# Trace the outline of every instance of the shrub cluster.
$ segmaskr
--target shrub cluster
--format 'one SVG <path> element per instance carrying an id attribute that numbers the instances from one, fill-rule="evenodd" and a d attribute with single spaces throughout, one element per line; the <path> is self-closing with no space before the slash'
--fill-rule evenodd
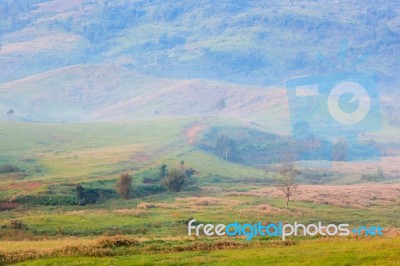
<path id="1" fill-rule="evenodd" d="M 0 166 L 0 173 L 11 173 L 20 171 L 20 169 L 19 168 L 9 164 L 4 165 Z"/>
<path id="2" fill-rule="evenodd" d="M 21 204 L 35 205 L 52 206 L 66 205 L 68 206 L 73 205 L 77 205 L 78 203 L 77 198 L 73 196 L 47 195 L 25 195 L 17 197 L 14 201 L 14 202 Z"/>

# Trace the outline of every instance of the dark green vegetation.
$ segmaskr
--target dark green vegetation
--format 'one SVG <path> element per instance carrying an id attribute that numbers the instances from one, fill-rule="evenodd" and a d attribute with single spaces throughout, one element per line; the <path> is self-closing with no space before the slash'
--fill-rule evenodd
<path id="1" fill-rule="evenodd" d="M 270 134 L 263 131 L 250 128 L 230 127 L 225 127 L 216 126 L 207 131 L 204 135 L 204 138 L 200 140 L 198 145 L 200 149 L 213 153 L 225 160 L 250 165 L 263 165 L 271 163 L 282 162 L 291 153 L 295 152 L 295 143 L 290 137 L 274 134 Z"/>

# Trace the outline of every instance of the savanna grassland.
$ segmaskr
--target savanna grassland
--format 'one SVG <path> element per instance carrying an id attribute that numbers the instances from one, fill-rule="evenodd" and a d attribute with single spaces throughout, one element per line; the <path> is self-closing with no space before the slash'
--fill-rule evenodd
<path id="1" fill-rule="evenodd" d="M 270 163 L 267 168 L 231 162 L 202 148 L 201 144 L 215 122 L 227 129 L 239 126 L 237 122 L 205 117 L 155 120 L 124 123 L 70 124 L 36 124 L 2 123 L 1 156 L 3 164 L 17 167 L 1 174 L 0 257 L 2 264 L 19 263 L 23 265 L 95 265 L 203 264 L 230 265 L 234 262 L 240 265 L 267 263 L 291 265 L 312 263 L 323 265 L 348 265 L 364 263 L 374 265 L 394 265 L 399 257 L 400 187 L 396 170 L 378 162 L 362 163 L 337 162 L 330 168 L 315 170 L 303 168 L 298 180 L 298 186 L 288 209 L 284 208 L 285 202 L 274 182 L 274 176 L 278 174 L 279 163 Z M 244 223 L 269 222 L 349 223 L 353 227 L 364 225 L 379 225 L 385 228 L 385 237 L 351 237 L 347 238 L 305 237 L 290 238 L 286 241 L 271 237 L 258 237 L 250 241 L 240 238 L 201 236 L 197 238 L 187 236 L 187 221 L 193 218 L 202 223 L 227 223 L 236 221 Z M 166 192 L 160 183 L 160 167 L 165 164 L 170 168 L 195 168 L 195 174 L 188 179 L 180 192 Z M 76 186 L 112 193 L 98 199 L 94 204 L 77 205 Z M 132 175 L 132 189 L 129 199 L 122 199 L 114 192 L 117 179 L 123 171 Z M 382 170 L 385 176 L 382 181 Z M 183 160 L 183 166 L 178 163 Z"/>

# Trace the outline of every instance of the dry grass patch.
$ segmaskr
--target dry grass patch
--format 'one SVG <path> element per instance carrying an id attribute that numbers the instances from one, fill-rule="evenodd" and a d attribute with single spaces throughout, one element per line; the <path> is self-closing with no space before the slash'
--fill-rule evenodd
<path id="1" fill-rule="evenodd" d="M 381 206 L 388 206 L 398 204 L 400 196 L 400 184 L 359 184 L 357 185 L 306 185 L 298 186 L 293 196 L 293 201 L 302 201 L 311 202 L 319 204 L 325 204 L 344 207 L 365 208 L 376 205 Z M 228 195 L 245 196 L 272 197 L 283 197 L 282 193 L 277 188 L 271 187 L 256 190 L 251 192 L 231 193 Z"/>
<path id="2" fill-rule="evenodd" d="M 379 161 L 375 162 L 334 162 L 333 164 L 332 171 L 340 173 L 349 174 L 369 174 L 377 172 L 379 168 L 382 168 L 386 174 L 390 174 L 395 175 L 399 174 L 400 157 L 396 156 L 390 157 L 382 157 Z"/>
<path id="3" fill-rule="evenodd" d="M 210 197 L 187 197 L 183 198 L 177 198 L 176 201 L 181 203 L 187 206 L 189 205 L 202 206 L 234 206 L 247 203 L 247 202 L 222 198 Z"/>
<path id="4" fill-rule="evenodd" d="M 64 214 L 67 215 L 80 215 L 78 216 L 93 214 L 101 215 L 102 214 L 106 214 L 109 212 L 106 210 L 102 210 L 99 209 L 95 210 L 79 210 L 69 211 Z"/>
<path id="5" fill-rule="evenodd" d="M 132 238 L 124 236 L 114 236 L 112 237 L 105 237 L 95 240 L 79 239 L 67 239 L 51 241 L 31 241 L 11 242 L 8 245 L 8 249 L 0 249 L 0 265 L 14 263 L 29 260 L 33 260 L 48 257 L 46 258 L 55 257 L 74 257 L 81 256 L 98 257 L 113 256 L 117 255 L 115 248 L 136 246 L 140 244 L 140 242 Z"/>
<path id="6" fill-rule="evenodd" d="M 137 205 L 137 209 L 145 210 L 155 208 L 173 209 L 176 209 L 181 207 L 177 204 L 169 203 L 162 203 L 164 202 L 156 203 L 142 202 Z"/>
<path id="7" fill-rule="evenodd" d="M 400 229 L 398 228 L 384 228 L 383 232 L 384 236 L 393 237 L 400 237 Z"/>
<path id="8" fill-rule="evenodd" d="M 400 197 L 400 184 L 365 184 L 361 185 L 352 185 L 330 186 L 302 186 L 298 188 L 298 192 L 295 195 L 294 199 L 297 200 L 313 202 L 320 204 L 326 204 L 345 207 L 366 208 L 375 205 L 384 206 L 395 205 L 398 201 Z"/>
<path id="9" fill-rule="evenodd" d="M 138 240 L 124 236 L 118 235 L 119 236 L 108 237 L 104 237 L 97 240 L 97 242 L 96 246 L 99 248 L 110 248 L 123 247 L 134 246 L 139 245 L 140 242 Z"/>
<path id="10" fill-rule="evenodd" d="M 273 206 L 266 204 L 262 204 L 255 207 L 256 210 L 259 216 L 260 215 L 270 216 L 283 215 L 292 215 L 296 217 L 300 217 L 306 214 L 310 215 L 310 214 L 314 213 L 310 210 L 288 209 L 282 208 L 273 207 Z"/>
<path id="11" fill-rule="evenodd" d="M 61 248 L 72 244 L 78 242 L 85 245 L 92 244 L 96 241 L 92 239 L 84 238 L 69 237 L 69 238 L 56 239 L 52 240 L 47 239 L 36 241 L 27 240 L 17 241 L 0 241 L 0 251 L 5 252 L 10 251 L 14 251 L 25 250 L 29 247 L 34 247 L 35 250 L 47 250 L 57 248 Z"/>
<path id="12" fill-rule="evenodd" d="M 225 194 L 225 196 L 240 197 L 268 197 L 263 188 L 263 191 L 255 190 L 256 191 L 246 192 L 230 192 Z M 269 191 L 272 191 L 272 188 L 268 188 Z"/>
<path id="13" fill-rule="evenodd" d="M 144 210 L 155 208 L 174 209 L 191 208 L 195 207 L 214 206 L 235 206 L 241 204 L 245 204 L 249 202 L 247 202 L 236 200 L 212 197 L 185 197 L 181 198 L 176 198 L 176 203 L 168 203 L 142 202 L 137 205 L 137 209 Z"/>
<path id="14" fill-rule="evenodd" d="M 149 212 L 143 209 L 119 209 L 112 211 L 112 213 L 124 215 L 136 216 L 137 217 L 146 216 L 150 213 Z"/>

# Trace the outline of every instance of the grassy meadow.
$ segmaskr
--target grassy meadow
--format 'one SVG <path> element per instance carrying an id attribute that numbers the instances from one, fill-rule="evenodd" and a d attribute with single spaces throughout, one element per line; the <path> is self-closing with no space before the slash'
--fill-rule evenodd
<path id="1" fill-rule="evenodd" d="M 284 208 L 285 202 L 273 182 L 277 165 L 271 164 L 266 172 L 262 167 L 233 163 L 200 148 L 198 142 L 215 122 L 228 127 L 240 124 L 234 121 L 220 121 L 216 118 L 189 118 L 152 120 L 123 123 L 71 124 L 34 124 L 2 123 L 0 158 L 1 165 L 15 165 L 19 170 L 0 174 L 0 201 L 3 208 L 0 212 L 0 263 L 23 265 L 149 265 L 154 264 L 175 265 L 179 264 L 230 265 L 234 262 L 239 265 L 265 264 L 284 265 L 314 264 L 319 265 L 394 265 L 399 258 L 400 190 L 394 173 L 383 182 L 370 182 L 364 186 L 363 176 L 357 173 L 357 165 L 342 167 L 353 171 L 315 170 L 305 169 L 298 181 L 298 192 L 294 197 L 288 210 Z M 385 237 L 370 238 L 366 237 L 351 238 L 293 237 L 286 241 L 271 237 L 257 237 L 250 242 L 242 238 L 214 237 L 201 236 L 197 238 L 187 237 L 187 221 L 193 218 L 202 223 L 228 223 L 236 221 L 244 223 L 268 222 L 337 223 L 349 223 L 352 228 L 362 225 L 379 225 L 385 228 Z M 96 204 L 77 205 L 74 201 L 76 193 L 75 188 L 80 185 L 88 188 L 114 190 L 117 179 L 122 172 L 128 172 L 133 178 L 132 197 L 123 200 L 117 196 L 97 200 Z M 184 167 L 196 169 L 196 173 L 181 192 L 173 193 L 159 190 L 158 178 L 160 165 L 165 164 L 170 168 L 179 167 L 180 160 L 184 160 Z M 21 221 L 21 228 L 12 228 L 11 220 Z M 370 172 L 375 173 L 377 167 L 373 166 Z"/>
<path id="2" fill-rule="evenodd" d="M 323 241 L 319 240 L 308 240 L 289 246 L 269 246 L 249 248 L 232 249 L 205 251 L 187 251 L 171 254 L 145 254 L 125 256 L 118 256 L 111 258 L 95 258 L 91 257 L 61 258 L 43 259 L 35 261 L 16 264 L 17 265 L 131 265 L 191 265 L 195 264 L 202 265 L 258 265 L 262 264 L 275 265 L 397 265 L 399 256 L 400 240 L 398 239 L 375 239 Z"/>

